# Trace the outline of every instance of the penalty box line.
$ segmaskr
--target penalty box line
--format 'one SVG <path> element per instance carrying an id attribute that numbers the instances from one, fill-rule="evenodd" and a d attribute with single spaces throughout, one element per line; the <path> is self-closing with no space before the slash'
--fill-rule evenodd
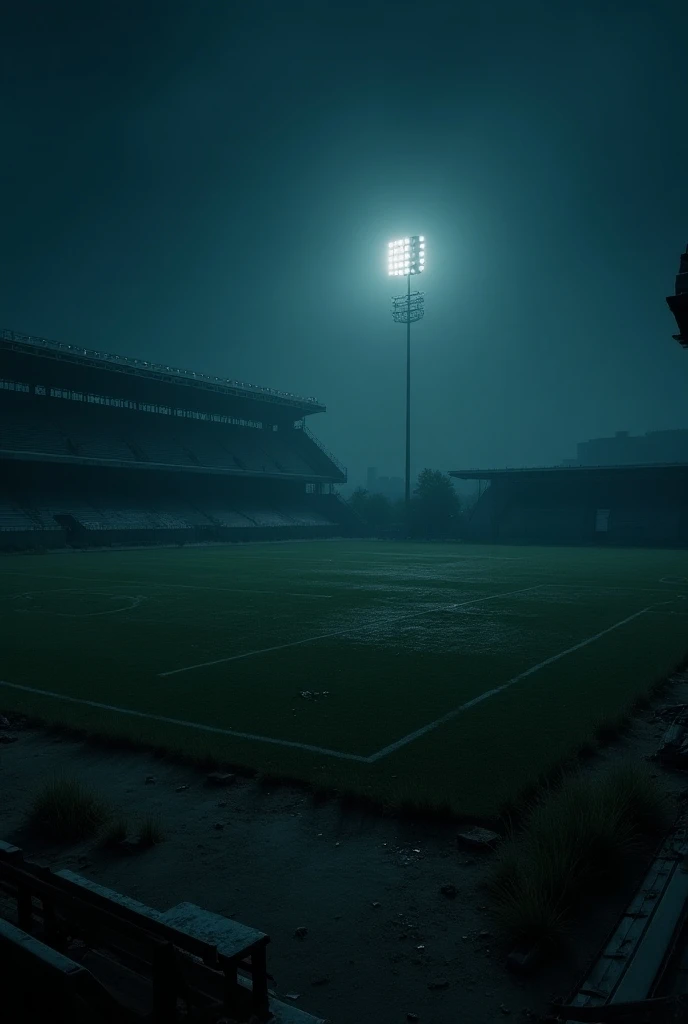
<path id="1" fill-rule="evenodd" d="M 376 629 L 392 626 L 398 622 L 438 612 L 455 610 L 488 601 L 541 589 L 542 584 L 503 593 L 495 594 L 458 603 L 444 604 L 420 611 L 412 612 L 384 621 L 375 621 L 367 624 L 349 627 L 261 649 L 241 653 L 158 673 L 158 677 L 163 678 L 199 669 L 227 663 L 335 637 L 353 633 L 359 633 L 369 629 Z"/>
<path id="2" fill-rule="evenodd" d="M 354 754 L 309 744 L 269 737 L 197 723 L 120 707 L 1 680 L 0 686 L 7 688 L 140 719 L 149 720 L 224 736 L 295 749 L 343 760 L 367 764 L 373 764 L 449 721 L 485 700 L 502 692 L 528 676 L 578 650 L 650 611 L 653 606 L 648 606 L 590 637 L 524 671 L 500 686 L 483 693 L 428 724 L 368 756 Z"/>
<path id="3" fill-rule="evenodd" d="M 498 695 L 525 678 L 529 677 L 543 668 L 556 662 L 570 654 L 585 647 L 611 632 L 623 626 L 650 611 L 653 606 L 648 606 L 603 630 L 525 670 L 503 684 L 487 691 L 468 701 L 435 720 L 381 749 L 368 758 L 368 763 L 374 763 L 450 721 L 459 715 L 489 698 Z"/>

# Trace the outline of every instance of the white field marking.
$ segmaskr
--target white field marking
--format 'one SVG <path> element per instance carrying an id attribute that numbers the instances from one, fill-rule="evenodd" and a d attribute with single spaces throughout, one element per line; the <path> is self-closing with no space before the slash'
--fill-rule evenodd
<path id="1" fill-rule="evenodd" d="M 517 675 L 505 683 L 483 693 L 424 726 L 381 749 L 368 758 L 369 763 L 376 762 L 451 720 L 463 712 L 491 697 L 499 694 L 523 679 L 532 675 L 541 669 L 590 644 L 602 637 L 650 611 L 653 606 L 648 606 L 590 637 L 548 658 Z"/>
<path id="2" fill-rule="evenodd" d="M 364 756 L 348 753 L 299 742 L 284 740 L 182 720 L 110 705 L 82 698 L 75 697 L 0 680 L 0 686 L 80 705 L 87 706 L 127 716 L 150 720 L 225 736 L 298 749 L 346 760 L 366 762 L 370 759 Z"/>
<path id="3" fill-rule="evenodd" d="M 272 591 L 218 587 L 173 583 L 165 583 L 158 580 L 121 580 L 105 579 L 99 576 L 93 578 L 62 575 L 54 575 L 1 570 L 0 575 L 11 575 L 32 578 L 54 579 L 76 581 L 84 583 L 95 582 L 105 582 L 115 585 L 136 585 L 164 587 L 234 593 L 258 594 L 278 596 L 303 597 L 312 599 L 331 598 L 333 595 L 320 594 L 290 593 L 282 591 Z"/>
<path id="4" fill-rule="evenodd" d="M 14 609 L 17 614 L 50 614 L 60 617 L 68 617 L 77 618 L 119 614 L 136 608 L 149 598 L 143 595 L 130 595 L 112 594 L 108 592 L 59 588 L 51 591 L 31 591 L 15 596 L 10 600 L 17 600 L 23 598 L 31 598 L 35 595 L 59 593 L 95 595 L 121 600 L 126 600 L 130 602 L 127 606 L 95 612 L 85 612 L 73 613 L 41 609 L 34 610 L 30 608 Z"/>
<path id="5" fill-rule="evenodd" d="M 438 605 L 431 608 L 409 613 L 383 621 L 377 621 L 360 626 L 346 627 L 335 631 L 277 645 L 220 658 L 159 673 L 158 677 L 167 677 L 185 672 L 243 659 L 342 635 L 352 633 L 359 633 L 367 629 L 385 628 L 394 625 L 398 622 L 438 612 L 458 609 L 487 601 L 540 589 L 540 585 L 488 596 L 464 602 Z"/>

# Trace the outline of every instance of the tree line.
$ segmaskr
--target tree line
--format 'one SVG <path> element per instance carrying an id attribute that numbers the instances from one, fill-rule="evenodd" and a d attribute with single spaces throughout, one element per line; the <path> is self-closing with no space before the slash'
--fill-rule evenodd
<path id="1" fill-rule="evenodd" d="M 464 517 L 461 502 L 453 483 L 452 478 L 440 471 L 425 468 L 419 475 L 413 492 L 408 516 L 404 499 L 391 500 L 382 494 L 369 492 L 363 487 L 357 488 L 348 502 L 372 533 L 391 536 L 401 533 L 422 538 L 452 538 L 461 536 Z"/>

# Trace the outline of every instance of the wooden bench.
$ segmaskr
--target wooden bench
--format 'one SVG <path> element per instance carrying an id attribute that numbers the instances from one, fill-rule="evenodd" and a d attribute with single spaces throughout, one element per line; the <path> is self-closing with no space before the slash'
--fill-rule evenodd
<path id="1" fill-rule="evenodd" d="M 128 1019 L 127 1014 L 85 968 L 7 921 L 0 919 L 0 959 L 5 977 L 19 979 L 20 983 L 14 991 L 7 983 L 3 985 L 3 1014 L 8 1014 L 7 1020 L 28 1019 L 27 1013 L 36 1019 L 38 1014 L 47 1013 L 52 1024 L 73 1024 L 76 999 L 85 1000 L 90 1007 L 97 1010 L 105 1021 L 122 1021 Z M 22 1013 L 22 1017 L 15 1017 L 14 1012 Z"/>

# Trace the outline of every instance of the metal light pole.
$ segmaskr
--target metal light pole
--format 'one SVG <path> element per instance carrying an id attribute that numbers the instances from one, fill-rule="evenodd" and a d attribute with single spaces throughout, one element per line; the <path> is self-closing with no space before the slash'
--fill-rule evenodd
<path id="1" fill-rule="evenodd" d="M 406 338 L 407 371 L 406 378 L 406 441 L 405 464 L 405 501 L 407 516 L 410 508 L 411 488 L 410 448 L 411 440 L 410 422 L 411 410 L 411 323 L 420 320 L 424 315 L 424 292 L 411 292 L 411 276 L 425 271 L 425 236 L 412 236 L 388 244 L 388 276 L 405 276 L 407 280 L 407 295 L 393 298 L 392 314 L 395 322 L 405 323 L 407 327 Z"/>

